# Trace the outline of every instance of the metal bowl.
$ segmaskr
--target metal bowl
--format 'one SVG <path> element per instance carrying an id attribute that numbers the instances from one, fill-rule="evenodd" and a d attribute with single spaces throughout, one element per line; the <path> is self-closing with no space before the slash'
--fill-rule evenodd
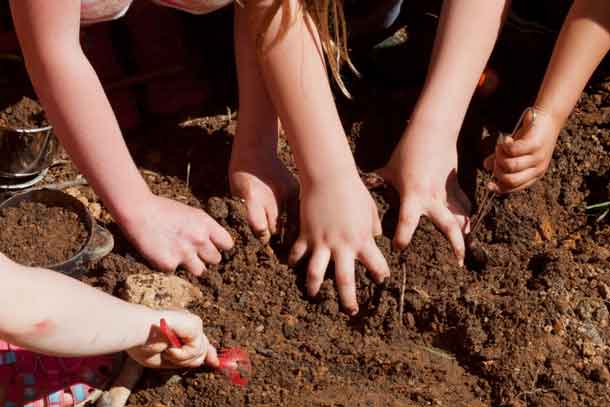
<path id="1" fill-rule="evenodd" d="M 58 151 L 58 141 L 52 131 L 52 126 L 30 129 L 15 129 L 0 126 L 0 176 L 7 178 L 21 178 L 34 176 L 46 170 L 52 165 Z"/>
<path id="2" fill-rule="evenodd" d="M 97 223 L 85 205 L 77 199 L 68 194 L 56 189 L 35 189 L 15 195 L 0 204 L 0 209 L 17 206 L 22 202 L 37 202 L 60 207 L 68 208 L 76 213 L 86 228 L 88 236 L 85 242 L 78 253 L 71 258 L 59 264 L 54 264 L 44 265 L 44 267 L 61 272 L 72 277 L 80 277 L 86 270 L 86 266 L 101 259 L 110 253 L 114 246 L 114 239 L 112 234 Z"/>

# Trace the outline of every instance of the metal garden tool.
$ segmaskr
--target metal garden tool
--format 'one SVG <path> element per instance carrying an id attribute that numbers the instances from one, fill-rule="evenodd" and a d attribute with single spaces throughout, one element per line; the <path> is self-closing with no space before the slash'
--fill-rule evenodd
<path id="1" fill-rule="evenodd" d="M 474 222 L 471 227 L 470 236 L 474 236 L 481 225 L 483 220 L 491 208 L 494 200 L 496 196 L 496 192 L 488 189 L 486 189 L 482 200 L 474 217 Z M 522 127 L 526 117 L 531 112 L 531 120 L 528 126 L 533 126 L 536 120 L 537 114 L 535 109 L 529 106 L 521 115 L 513 131 L 510 136 L 515 139 L 516 134 Z M 506 135 L 499 135 L 496 145 L 500 145 L 504 143 L 506 139 Z"/>

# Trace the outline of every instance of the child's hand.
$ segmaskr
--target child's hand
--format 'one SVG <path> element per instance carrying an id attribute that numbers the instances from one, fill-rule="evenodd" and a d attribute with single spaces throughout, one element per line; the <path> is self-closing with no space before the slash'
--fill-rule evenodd
<path id="1" fill-rule="evenodd" d="M 329 178 L 322 183 L 302 186 L 301 215 L 300 235 L 292 249 L 290 260 L 292 264 L 296 263 L 307 253 L 312 254 L 307 268 L 307 288 L 309 295 L 315 296 L 321 287 L 330 259 L 334 259 L 336 284 L 341 303 L 350 315 L 355 315 L 359 310 L 356 295 L 355 270 L 355 259 L 359 260 L 366 266 L 377 283 L 381 283 L 390 273 L 386 260 L 375 243 L 374 236 L 381 234 L 382 230 L 375 203 L 358 176 L 329 175 Z"/>
<path id="2" fill-rule="evenodd" d="M 394 239 L 394 246 L 400 249 L 406 248 L 410 242 L 422 215 L 427 216 L 447 237 L 451 243 L 458 261 L 462 266 L 465 256 L 465 248 L 464 233 L 468 232 L 468 219 L 471 209 L 471 203 L 459 185 L 457 177 L 457 150 L 441 138 L 435 141 L 444 129 L 431 129 L 427 127 L 418 128 L 413 122 L 408 131 L 394 151 L 390 160 L 378 173 L 398 191 L 401 200 L 398 223 Z"/>
<path id="3" fill-rule="evenodd" d="M 145 257 L 156 267 L 165 271 L 173 271 L 180 265 L 195 275 L 200 275 L 206 270 L 205 263 L 218 264 L 221 260 L 219 250 L 229 250 L 233 245 L 232 239 L 228 232 L 224 229 L 202 210 L 190 207 L 175 201 L 150 194 L 145 201 L 134 205 L 129 218 L 119 220 L 122 227 L 132 242 Z"/>
<path id="4" fill-rule="evenodd" d="M 215 368 L 219 365 L 216 349 L 210 345 L 204 333 L 201 319 L 195 315 L 182 311 L 164 311 L 159 313 L 157 321 L 163 318 L 167 321 L 168 325 L 176 334 L 183 345 L 181 348 L 172 348 L 167 339 L 158 328 L 153 328 L 146 344 L 131 349 L 127 352 L 132 358 L 145 367 L 154 368 L 195 368 L 205 364 Z"/>
<path id="5" fill-rule="evenodd" d="M 272 235 L 276 234 L 279 214 L 282 206 L 298 194 L 298 184 L 290 172 L 280 160 L 274 150 L 267 151 L 263 148 L 253 149 L 243 147 L 237 139 L 233 146 L 229 171 L 229 178 L 232 194 L 240 198 L 244 199 L 247 211 L 247 220 L 254 233 L 261 239 L 263 243 L 267 243 Z M 238 129 L 237 138 L 246 136 Z"/>
<path id="6" fill-rule="evenodd" d="M 514 140 L 510 137 L 496 147 L 495 153 L 486 158 L 484 164 L 485 168 L 494 173 L 495 181 L 488 186 L 497 193 L 508 193 L 522 190 L 530 186 L 544 175 L 551 161 L 556 141 L 562 126 L 561 121 L 539 109 L 535 109 L 536 119 L 532 124 L 532 112 L 528 113 L 521 128 L 516 134 Z"/>

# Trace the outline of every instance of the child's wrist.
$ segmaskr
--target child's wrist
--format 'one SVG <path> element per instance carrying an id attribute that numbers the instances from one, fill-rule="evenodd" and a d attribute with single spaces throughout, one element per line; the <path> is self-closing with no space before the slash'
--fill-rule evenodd
<path id="1" fill-rule="evenodd" d="M 538 114 L 544 115 L 549 119 L 555 124 L 560 127 L 567 121 L 571 113 L 572 113 L 573 107 L 569 108 L 562 106 L 554 106 L 538 99 L 531 108 Z"/>
<path id="2" fill-rule="evenodd" d="M 158 326 L 163 315 L 160 311 L 152 309 L 142 305 L 130 304 L 133 308 L 133 327 L 138 327 L 132 333 L 132 337 L 130 341 L 130 348 L 146 345 L 148 343 L 153 326 Z"/>
<path id="3" fill-rule="evenodd" d="M 359 177 L 358 171 L 354 163 L 348 163 L 332 162 L 323 166 L 319 166 L 307 169 L 300 169 L 299 176 L 300 181 L 304 188 L 308 188 L 321 185 L 331 184 L 337 182 L 345 182 L 347 179 Z"/>
<path id="4" fill-rule="evenodd" d="M 462 123 L 459 119 L 450 117 L 440 114 L 425 112 L 414 112 L 409 121 L 405 134 L 409 133 L 420 134 L 425 134 L 426 138 L 430 139 L 430 137 L 447 141 L 457 142 Z"/>
<path id="5" fill-rule="evenodd" d="M 139 224 L 147 206 L 151 199 L 152 199 L 156 196 L 148 189 L 130 195 L 126 201 L 113 202 L 110 206 L 110 211 L 117 222 L 124 227 L 135 224 Z"/>

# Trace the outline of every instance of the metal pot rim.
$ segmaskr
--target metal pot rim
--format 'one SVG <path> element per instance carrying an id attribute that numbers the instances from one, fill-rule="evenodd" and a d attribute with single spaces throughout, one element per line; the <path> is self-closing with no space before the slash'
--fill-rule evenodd
<path id="1" fill-rule="evenodd" d="M 0 131 L 9 131 L 17 133 L 23 133 L 27 134 L 38 133 L 49 131 L 53 129 L 53 125 L 49 125 L 44 127 L 32 128 L 31 129 L 27 128 L 17 128 L 4 126 L 0 125 Z"/>

